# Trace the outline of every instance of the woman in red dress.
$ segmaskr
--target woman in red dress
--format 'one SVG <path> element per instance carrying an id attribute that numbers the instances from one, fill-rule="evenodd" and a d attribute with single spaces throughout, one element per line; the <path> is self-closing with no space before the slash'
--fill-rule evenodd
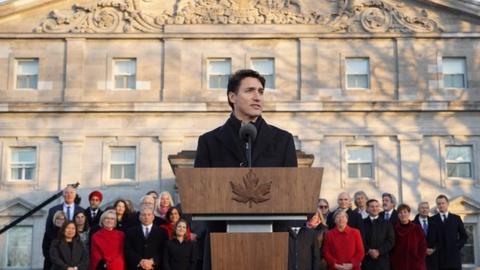
<path id="1" fill-rule="evenodd" d="M 336 269 L 343 270 L 360 270 L 361 263 L 364 257 L 364 248 L 360 232 L 358 229 L 352 228 L 347 225 L 348 221 L 348 215 L 345 210 L 339 210 L 334 215 L 334 219 L 337 226 L 326 233 L 323 248 L 324 257 L 328 264 L 328 269 L 332 270 Z"/>
<path id="2" fill-rule="evenodd" d="M 116 223 L 116 210 L 109 210 L 104 212 L 100 218 L 100 223 L 101 229 L 93 234 L 91 241 L 90 266 L 90 270 L 102 269 L 113 270 L 125 270 L 124 251 L 124 232 L 115 229 Z"/>
<path id="3" fill-rule="evenodd" d="M 392 270 L 426 270 L 426 266 L 425 261 L 427 246 L 426 240 L 421 226 L 410 221 L 410 212 L 411 210 L 409 206 L 405 204 L 400 204 L 397 209 L 398 213 L 399 223 L 394 225 L 395 235 L 395 244 L 392 250 L 391 257 Z"/>
<path id="4" fill-rule="evenodd" d="M 174 230 L 176 223 L 180 220 L 181 216 L 181 214 L 180 210 L 176 207 L 170 207 L 167 212 L 166 215 L 166 219 L 167 223 L 165 224 L 160 225 L 160 228 L 164 230 L 167 234 L 170 240 L 171 238 L 172 240 Z M 187 228 L 186 237 L 185 237 L 188 241 L 192 241 L 192 237 L 191 232 L 189 228 Z"/>

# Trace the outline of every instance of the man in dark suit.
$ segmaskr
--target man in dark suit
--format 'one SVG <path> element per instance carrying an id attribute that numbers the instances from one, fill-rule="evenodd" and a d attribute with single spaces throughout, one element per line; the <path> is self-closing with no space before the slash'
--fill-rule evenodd
<path id="1" fill-rule="evenodd" d="M 462 269 L 461 260 L 461 249 L 467 241 L 468 237 L 465 230 L 463 222 L 459 216 L 449 212 L 448 210 L 449 200 L 445 195 L 442 194 L 436 197 L 436 201 L 437 207 L 439 212 L 431 218 L 433 221 L 439 224 L 441 237 L 442 237 L 441 246 L 439 250 L 440 262 L 440 269 L 445 270 L 449 270 L 453 269 L 458 270 Z"/>
<path id="2" fill-rule="evenodd" d="M 264 103 L 264 94 L 265 80 L 258 72 L 251 70 L 239 70 L 229 79 L 227 91 L 228 102 L 232 109 L 232 113 L 224 125 L 204 134 L 199 137 L 194 167 L 244 167 L 248 166 L 245 150 L 245 144 L 239 136 L 239 131 L 242 124 L 249 123 L 253 123 L 257 130 L 257 134 L 256 138 L 252 144 L 252 167 L 297 167 L 297 158 L 293 138 L 291 134 L 274 126 L 267 124 L 261 115 Z"/>
<path id="3" fill-rule="evenodd" d="M 390 221 L 394 226 L 399 221 L 398 217 L 398 213 L 395 209 L 397 202 L 397 201 L 394 195 L 390 193 L 383 193 L 382 196 L 382 204 L 384 211 L 383 211 L 379 214 L 379 218 Z"/>
<path id="4" fill-rule="evenodd" d="M 424 232 L 426 238 L 427 244 L 427 251 L 426 262 L 427 270 L 439 270 L 439 249 L 441 245 L 441 237 L 438 224 L 435 223 L 429 216 L 430 207 L 428 202 L 420 202 L 418 206 L 418 213 L 415 217 L 413 222 L 420 225 Z"/>
<path id="5" fill-rule="evenodd" d="M 141 225 L 133 227 L 127 230 L 125 237 L 124 248 L 124 252 L 127 268 L 129 270 L 146 269 L 161 269 L 162 265 L 161 259 L 163 254 L 163 247 L 165 242 L 168 238 L 165 232 L 153 224 L 154 217 L 154 210 L 151 208 L 145 207 L 140 210 L 139 220 L 140 218 Z"/>
<path id="6" fill-rule="evenodd" d="M 379 217 L 380 207 L 380 203 L 374 199 L 370 199 L 367 203 L 367 211 L 370 215 L 363 220 L 364 224 L 363 240 L 365 251 L 365 256 L 362 265 L 362 270 L 386 270 L 390 269 L 390 264 L 389 253 L 393 247 L 395 242 L 395 236 L 393 226 L 390 222 Z"/>
<path id="7" fill-rule="evenodd" d="M 363 222 L 360 214 L 356 212 L 355 212 L 350 208 L 351 206 L 351 199 L 348 193 L 347 192 L 343 192 L 338 195 L 337 199 L 338 207 L 335 211 L 330 212 L 327 217 L 327 224 L 330 230 L 331 229 L 332 229 L 336 226 L 334 218 L 336 212 L 339 211 L 346 211 L 346 212 L 348 216 L 348 226 L 359 229 L 361 233 L 362 231 L 363 233 Z"/>
<path id="8" fill-rule="evenodd" d="M 99 225 L 99 221 L 100 217 L 103 212 L 100 208 L 100 205 L 103 199 L 103 194 L 99 191 L 94 191 L 89 194 L 89 203 L 90 205 L 85 211 L 89 226 L 92 227 L 98 225 Z"/>
<path id="9" fill-rule="evenodd" d="M 76 213 L 80 212 L 84 212 L 84 209 L 78 205 L 74 203 L 76 195 L 76 190 L 73 186 L 69 185 L 64 189 L 63 195 L 64 203 L 54 206 L 49 209 L 46 221 L 46 225 L 45 227 L 47 231 L 52 229 L 54 225 L 52 219 L 53 221 L 53 215 L 58 211 L 63 211 L 66 216 L 66 221 L 73 221 Z"/>

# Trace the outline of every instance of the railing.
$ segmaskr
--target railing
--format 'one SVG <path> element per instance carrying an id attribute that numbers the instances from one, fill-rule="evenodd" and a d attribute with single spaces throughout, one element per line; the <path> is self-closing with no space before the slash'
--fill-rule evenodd
<path id="1" fill-rule="evenodd" d="M 9 224 L 8 224 L 1 229 L 0 230 L 0 235 L 7 231 L 11 228 L 15 226 L 19 223 L 23 221 L 25 219 L 33 215 L 33 214 L 41 209 L 50 203 L 58 198 L 63 195 L 63 190 L 61 190 L 37 206 L 26 213 L 22 216 L 19 217 L 13 221 Z M 79 185 L 78 181 L 77 183 L 68 185 L 69 186 L 75 187 L 76 189 Z"/>

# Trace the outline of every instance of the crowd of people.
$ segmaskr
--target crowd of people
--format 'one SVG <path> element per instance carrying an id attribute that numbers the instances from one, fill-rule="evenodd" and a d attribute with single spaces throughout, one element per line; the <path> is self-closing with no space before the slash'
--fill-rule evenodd
<path id="1" fill-rule="evenodd" d="M 365 192 L 359 191 L 353 195 L 353 204 L 357 207 L 352 210 L 352 200 L 347 192 L 343 192 L 338 195 L 336 209 L 332 209 L 326 199 L 319 199 L 316 212 L 300 223 L 286 223 L 283 229 L 289 232 L 289 269 L 317 270 L 322 269 L 338 269 L 342 270 L 357 269 L 429 270 L 440 269 L 461 269 L 461 249 L 468 239 L 461 218 L 448 211 L 448 198 L 444 195 L 439 195 L 436 199 L 437 213 L 430 217 L 431 209 L 428 202 L 421 202 L 418 206 L 418 214 L 411 220 L 411 207 L 405 204 L 398 205 L 395 197 L 389 193 L 382 194 L 381 200 L 369 199 Z M 129 269 L 166 269 L 183 270 L 206 269 L 202 261 L 207 253 L 204 246 L 205 232 L 201 237 L 191 227 L 192 221 L 188 215 L 182 215 L 181 205 L 175 205 L 171 194 L 166 191 L 159 193 L 152 191 L 141 198 L 139 210 L 135 211 L 132 201 L 119 199 L 112 205 L 102 209 L 103 194 L 97 190 L 89 194 L 89 207 L 85 209 L 79 206 L 78 197 L 74 188 L 69 186 L 64 191 L 64 202 L 51 208 L 48 213 L 43 243 L 44 269 L 90 270 L 103 269 L 116 270 Z"/>

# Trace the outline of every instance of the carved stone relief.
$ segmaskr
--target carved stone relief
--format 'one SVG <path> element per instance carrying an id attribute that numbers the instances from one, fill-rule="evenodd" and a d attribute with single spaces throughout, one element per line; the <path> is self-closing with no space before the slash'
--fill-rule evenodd
<path id="1" fill-rule="evenodd" d="M 379 32 L 438 32 L 442 31 L 438 23 L 428 17 L 428 13 L 424 10 L 417 16 L 408 16 L 405 12 L 409 10 L 393 0 L 337 0 L 338 12 L 325 14 L 320 10 L 306 10 L 302 0 L 178 0 L 172 12 L 162 11 L 157 14 L 142 8 L 142 3 L 153 0 L 102 0 L 90 6 L 74 5 L 71 11 L 65 12 L 55 10 L 33 31 L 41 33 L 96 33 L 163 32 L 164 25 L 215 24 L 271 24 L 280 25 L 289 24 L 318 25 L 319 32 L 327 33 L 332 32 L 356 32 L 361 31 L 374 33 Z"/>

